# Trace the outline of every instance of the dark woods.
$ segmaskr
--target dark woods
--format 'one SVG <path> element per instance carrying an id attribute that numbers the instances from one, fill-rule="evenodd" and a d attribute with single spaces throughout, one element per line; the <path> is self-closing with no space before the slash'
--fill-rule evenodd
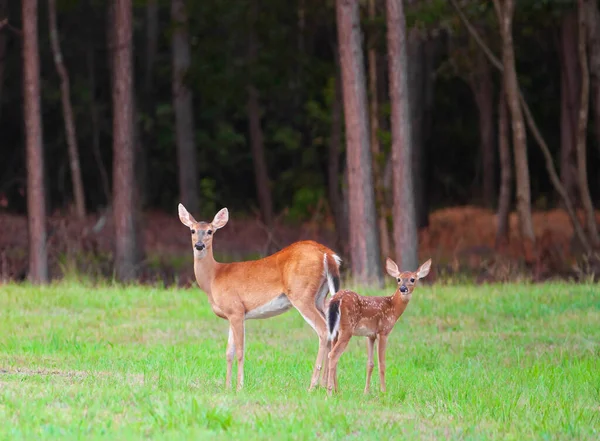
<path id="1" fill-rule="evenodd" d="M 180 201 L 199 218 L 211 218 L 223 205 L 231 209 L 232 223 L 221 233 L 223 258 L 246 258 L 272 252 L 293 240 L 310 236 L 326 242 L 344 256 L 345 265 L 362 282 L 382 284 L 382 264 L 389 255 L 404 269 L 413 269 L 423 253 L 436 253 L 439 272 L 470 266 L 478 277 L 506 280 L 515 264 L 537 277 L 592 272 L 594 257 L 600 243 L 594 208 L 600 197 L 600 13 L 597 1 L 435 0 L 296 1 L 244 0 L 238 2 L 173 0 L 0 0 L 0 250 L 2 278 L 42 282 L 65 273 L 70 261 L 79 270 L 117 276 L 120 280 L 177 273 L 181 265 L 164 257 L 190 254 L 188 239 L 177 223 L 176 206 Z M 448 207 L 473 206 L 458 213 Z"/>

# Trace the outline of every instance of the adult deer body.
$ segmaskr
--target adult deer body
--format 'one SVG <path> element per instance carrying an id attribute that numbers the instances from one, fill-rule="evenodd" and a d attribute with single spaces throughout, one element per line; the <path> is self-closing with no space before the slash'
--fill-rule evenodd
<path id="1" fill-rule="evenodd" d="M 388 258 L 386 262 L 386 268 L 388 273 L 397 280 L 398 288 L 392 296 L 377 297 L 371 296 L 361 296 L 352 291 L 346 290 L 337 292 L 330 300 L 327 312 L 329 339 L 333 341 L 333 346 L 329 354 L 328 394 L 331 394 L 333 388 L 338 392 L 337 375 L 337 365 L 340 357 L 346 348 L 352 336 L 367 336 L 367 351 L 368 355 L 366 384 L 364 392 L 369 393 L 371 376 L 374 365 L 373 356 L 376 338 L 379 340 L 378 355 L 381 392 L 385 392 L 385 355 L 388 336 L 391 332 L 396 322 L 406 309 L 418 280 L 425 277 L 429 272 L 431 264 L 431 258 L 427 261 L 415 272 L 400 272 L 395 262 Z"/>
<path id="2" fill-rule="evenodd" d="M 197 222 L 183 205 L 179 204 L 179 216 L 182 223 L 190 228 L 194 258 L 194 272 L 198 285 L 207 295 L 214 313 L 219 317 L 229 321 L 229 334 L 226 354 L 227 364 L 226 387 L 230 389 L 233 359 L 235 354 L 238 362 L 237 381 L 237 390 L 243 388 L 244 368 L 245 320 L 267 318 L 282 314 L 294 306 L 319 336 L 319 348 L 309 389 L 316 387 L 323 362 L 327 363 L 326 353 L 329 347 L 325 317 L 325 301 L 328 291 L 333 295 L 339 288 L 339 269 L 340 259 L 332 250 L 314 241 L 302 241 L 294 243 L 274 254 L 258 260 L 228 263 L 219 263 L 214 260 L 212 242 L 214 232 L 225 226 L 228 220 L 228 211 L 225 207 L 217 213 L 211 222 Z M 323 376 L 324 382 L 327 367 Z"/>

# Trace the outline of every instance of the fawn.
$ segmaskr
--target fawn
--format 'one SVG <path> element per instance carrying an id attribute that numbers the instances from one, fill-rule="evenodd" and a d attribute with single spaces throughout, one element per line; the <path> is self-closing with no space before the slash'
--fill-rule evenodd
<path id="1" fill-rule="evenodd" d="M 337 373 L 337 365 L 340 357 L 346 348 L 352 336 L 367 336 L 367 350 L 368 354 L 366 383 L 364 393 L 369 393 L 371 376 L 374 365 L 373 356 L 375 341 L 379 337 L 378 356 L 381 392 L 385 392 L 385 355 L 387 340 L 396 322 L 406 309 L 418 280 L 428 275 L 431 265 L 431 258 L 422 264 L 416 272 L 400 272 L 395 262 L 388 257 L 386 264 L 386 269 L 389 275 L 396 278 L 398 287 L 395 293 L 391 296 L 376 297 L 359 295 L 353 291 L 345 290 L 338 291 L 330 300 L 327 312 L 329 339 L 334 341 L 329 357 L 329 366 L 327 390 L 330 396 L 333 388 L 338 392 Z"/>

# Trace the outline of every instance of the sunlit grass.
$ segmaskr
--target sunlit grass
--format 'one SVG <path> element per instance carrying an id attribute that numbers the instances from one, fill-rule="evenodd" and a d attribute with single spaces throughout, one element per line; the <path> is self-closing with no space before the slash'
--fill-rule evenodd
<path id="1" fill-rule="evenodd" d="M 0 286 L 0 439 L 233 439 L 370 439 L 375 440 L 400 439 L 598 439 L 600 428 L 600 296 L 596 285 L 551 284 L 547 285 L 445 286 L 419 287 L 389 340 L 387 359 L 387 394 L 379 394 L 376 370 L 370 396 L 363 396 L 366 360 L 365 339 L 354 337 L 339 364 L 340 395 L 327 400 L 323 389 L 308 394 L 307 389 L 317 349 L 317 337 L 295 310 L 273 319 L 247 322 L 246 383 L 242 393 L 224 391 L 227 323 L 212 314 L 204 294 L 198 289 L 182 290 L 141 287 L 91 286 L 63 282 L 50 287 Z"/>

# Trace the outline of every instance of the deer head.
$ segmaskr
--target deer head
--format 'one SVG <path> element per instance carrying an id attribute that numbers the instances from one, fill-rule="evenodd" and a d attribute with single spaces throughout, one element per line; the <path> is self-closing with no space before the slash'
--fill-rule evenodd
<path id="1" fill-rule="evenodd" d="M 410 298 L 418 280 L 427 276 L 431 267 L 431 259 L 429 259 L 419 267 L 416 272 L 400 272 L 396 263 L 392 259 L 388 258 L 386 261 L 386 269 L 389 275 L 397 279 L 398 289 L 403 298 L 411 299 Z"/>
<path id="2" fill-rule="evenodd" d="M 228 208 L 222 208 L 215 216 L 211 222 L 197 221 L 194 218 L 181 203 L 178 206 L 179 217 L 182 223 L 190 229 L 193 251 L 195 259 L 203 259 L 212 246 L 213 233 L 227 224 L 228 220 Z"/>

